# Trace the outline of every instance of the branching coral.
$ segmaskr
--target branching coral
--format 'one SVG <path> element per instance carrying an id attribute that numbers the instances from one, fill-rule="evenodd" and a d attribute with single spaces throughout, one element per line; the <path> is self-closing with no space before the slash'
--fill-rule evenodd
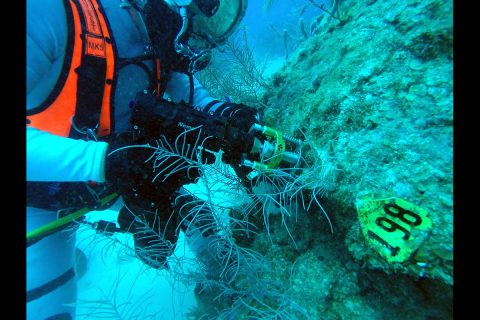
<path id="1" fill-rule="evenodd" d="M 340 21 L 342 21 L 339 11 L 339 4 L 342 0 L 328 0 L 320 4 L 317 3 L 313 0 L 308 0 L 312 5 L 320 9 L 331 17 Z M 326 8 L 324 4 L 328 2 L 330 8 Z"/>
<path id="2" fill-rule="evenodd" d="M 173 141 L 160 137 L 156 145 L 127 146 L 128 148 L 147 147 L 152 149 L 150 160 L 157 173 L 152 179 L 160 182 L 163 178 L 179 172 L 187 174 L 192 168 L 201 172 L 201 178 L 196 181 L 197 189 L 185 187 L 188 192 L 180 195 L 176 198 L 177 208 L 173 214 L 178 214 L 181 218 L 177 227 L 177 233 L 182 227 L 189 239 L 189 246 L 196 247 L 197 259 L 189 259 L 172 255 L 168 261 L 168 272 L 173 282 L 178 281 L 193 281 L 199 285 L 199 292 L 210 292 L 223 310 L 218 313 L 212 312 L 220 319 L 244 313 L 256 318 L 288 319 L 294 314 L 301 318 L 305 311 L 287 295 L 288 287 L 283 287 L 264 276 L 270 269 L 268 260 L 258 252 L 249 247 L 245 238 L 254 238 L 257 233 L 264 232 L 269 233 L 271 218 L 280 219 L 289 234 L 288 221 L 296 218 L 298 210 L 308 211 L 314 204 L 323 209 L 318 198 L 326 189 L 321 172 L 327 177 L 329 170 L 321 160 L 315 162 L 301 171 L 297 169 L 280 168 L 257 171 L 249 186 L 245 186 L 230 167 L 222 162 L 222 152 L 213 152 L 205 149 L 200 127 L 186 130 Z M 121 246 L 131 256 L 143 254 L 143 261 L 150 256 L 163 255 L 167 252 L 157 252 L 158 247 L 153 245 L 133 250 L 132 241 L 122 242 L 111 235 L 94 234 L 91 244 L 104 242 L 104 251 L 107 255 L 114 246 Z M 159 240 L 163 239 L 162 229 L 153 228 L 151 224 L 144 223 L 141 227 L 137 226 L 134 232 L 141 233 L 155 234 Z M 102 307 L 109 316 L 119 309 L 115 302 L 109 303 L 105 303 Z M 203 155 L 206 151 L 213 153 L 215 161 L 207 164 Z M 162 166 L 167 159 L 171 161 L 169 167 Z M 223 305 L 221 301 L 231 301 L 227 306 Z M 197 139 L 186 138 L 192 135 Z M 195 141 L 192 145 L 186 141 Z M 164 226 L 170 221 L 163 221 Z"/>
<path id="3" fill-rule="evenodd" d="M 262 63 L 257 63 L 253 50 L 248 43 L 247 38 L 247 31 L 244 27 L 236 33 L 227 41 L 225 45 L 215 52 L 211 65 L 203 71 L 196 74 L 197 79 L 209 92 L 212 96 L 220 98 L 228 96 L 234 101 L 241 102 L 254 106 L 262 106 L 261 96 L 264 91 L 270 87 L 263 75 L 268 62 L 268 58 Z"/>

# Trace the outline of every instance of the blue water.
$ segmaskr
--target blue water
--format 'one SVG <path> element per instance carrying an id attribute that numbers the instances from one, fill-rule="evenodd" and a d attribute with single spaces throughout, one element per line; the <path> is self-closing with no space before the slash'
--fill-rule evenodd
<path id="1" fill-rule="evenodd" d="M 288 49 L 291 53 L 298 42 L 291 37 L 299 38 L 301 35 L 299 27 L 299 20 L 302 16 L 308 29 L 313 18 L 320 14 L 321 10 L 312 6 L 309 0 L 275 0 L 268 11 L 264 10 L 264 1 L 256 0 L 258 1 L 249 1 L 248 8 L 243 22 L 248 30 L 249 39 L 256 53 L 258 58 L 269 56 L 273 58 L 285 55 L 285 49 L 283 37 L 277 33 L 286 29 L 290 36 L 288 40 Z M 302 15 L 301 11 L 306 4 L 307 6 Z M 322 1 L 317 0 L 316 3 L 320 4 Z"/>

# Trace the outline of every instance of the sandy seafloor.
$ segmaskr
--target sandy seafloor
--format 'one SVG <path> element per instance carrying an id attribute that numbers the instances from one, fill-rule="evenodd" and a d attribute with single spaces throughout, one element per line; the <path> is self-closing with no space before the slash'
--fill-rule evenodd
<path id="1" fill-rule="evenodd" d="M 196 304 L 193 293 L 194 285 L 183 284 L 173 280 L 165 270 L 159 271 L 146 266 L 138 259 L 127 254 L 118 246 L 103 243 L 99 241 L 95 245 L 91 239 L 96 236 L 94 230 L 80 229 L 77 233 L 77 247 L 85 253 L 87 260 L 79 262 L 81 273 L 86 272 L 78 279 L 78 291 L 76 319 L 130 319 L 184 319 L 185 313 Z M 175 254 L 179 257 L 193 255 L 184 242 L 185 237 L 182 232 L 177 245 Z M 118 211 L 106 210 L 102 212 L 90 212 L 90 217 L 101 217 L 105 219 L 111 218 L 115 219 Z M 118 234 L 115 236 L 124 241 L 128 235 Z M 118 309 L 119 316 L 115 317 L 115 309 Z M 101 300 L 105 303 L 96 303 Z"/>
<path id="2" fill-rule="evenodd" d="M 186 319 L 186 313 L 196 306 L 196 300 L 194 296 L 195 284 L 192 280 L 188 281 L 188 271 L 196 268 L 195 254 L 190 249 L 185 239 L 185 234 L 181 231 L 174 253 L 169 259 L 169 266 L 171 271 L 158 270 L 148 267 L 126 250 L 124 244 L 133 247 L 133 240 L 131 234 L 116 233 L 114 238 L 120 240 L 115 244 L 102 235 L 97 234 L 91 227 L 84 225 L 79 228 L 76 233 L 76 247 L 84 253 L 77 261 L 78 289 L 76 320 L 87 319 L 137 319 L 141 320 L 156 319 Z M 216 182 L 210 189 L 214 196 L 210 199 L 215 203 L 221 202 L 224 206 L 233 205 L 235 199 L 230 191 L 228 198 L 224 193 L 228 188 L 229 180 Z M 110 208 L 103 211 L 93 211 L 86 215 L 86 221 L 92 222 L 102 220 L 115 222 L 122 204 L 120 200 Z M 195 194 L 201 199 L 205 197 L 205 190 L 202 186 L 203 179 L 198 179 L 197 184 L 184 185 L 185 189 Z M 234 174 L 233 169 L 229 173 Z"/>

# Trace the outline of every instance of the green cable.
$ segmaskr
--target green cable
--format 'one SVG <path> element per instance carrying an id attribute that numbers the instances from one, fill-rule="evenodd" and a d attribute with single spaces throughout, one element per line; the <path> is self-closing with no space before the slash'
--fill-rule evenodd
<path id="1" fill-rule="evenodd" d="M 62 227 L 72 221 L 79 218 L 87 213 L 91 211 L 87 206 L 73 213 L 58 219 L 40 227 L 27 233 L 27 247 L 32 241 L 35 242 L 46 236 L 55 232 Z M 102 206 L 114 199 L 119 194 L 115 193 L 106 196 L 99 201 Z"/>

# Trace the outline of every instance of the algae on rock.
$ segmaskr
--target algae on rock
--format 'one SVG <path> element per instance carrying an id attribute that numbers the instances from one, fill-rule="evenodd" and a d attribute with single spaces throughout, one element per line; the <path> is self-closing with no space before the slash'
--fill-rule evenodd
<path id="1" fill-rule="evenodd" d="M 341 27 L 335 20 L 329 21 L 329 27 L 320 30 L 301 47 L 282 70 L 274 76 L 274 90 L 267 92 L 265 103 L 270 107 L 265 110 L 266 120 L 290 134 L 300 122 L 310 140 L 330 151 L 340 172 L 337 182 L 337 189 L 329 195 L 339 206 L 339 212 L 334 212 L 336 222 L 345 233 L 353 255 L 366 263 L 389 272 L 398 271 L 415 277 L 420 274 L 452 284 L 453 268 L 452 262 L 453 238 L 453 71 L 452 50 L 453 32 L 452 1 L 424 0 L 398 1 L 344 1 L 344 15 L 353 17 Z M 413 263 L 391 264 L 370 250 L 362 241 L 358 231 L 354 202 L 363 195 L 375 198 L 400 197 L 429 211 L 434 224 L 431 233 L 413 258 Z M 420 262 L 423 267 L 419 267 L 415 262 Z"/>
<path id="2" fill-rule="evenodd" d="M 377 1 L 373 0 L 345 0 L 340 3 L 342 21 L 323 14 L 313 32 L 290 57 L 286 65 L 274 75 L 260 100 L 265 123 L 294 137 L 301 129 L 317 151 L 328 153 L 331 163 L 336 166 L 335 187 L 328 192 L 325 205 L 334 226 L 334 235 L 330 234 L 319 212 L 308 212 L 295 221 L 298 225 L 290 230 L 301 246 L 293 248 L 280 222 L 272 220 L 270 239 L 262 232 L 252 240 L 250 246 L 270 258 L 275 269 L 269 276 L 290 284 L 289 294 L 307 308 L 311 318 L 334 319 L 340 318 L 403 319 L 452 318 L 453 250 L 453 2 L 436 0 Z M 356 200 L 366 197 L 375 199 L 398 197 L 426 210 L 432 222 L 431 232 L 407 261 L 390 263 L 368 245 L 362 233 L 355 206 Z"/>

